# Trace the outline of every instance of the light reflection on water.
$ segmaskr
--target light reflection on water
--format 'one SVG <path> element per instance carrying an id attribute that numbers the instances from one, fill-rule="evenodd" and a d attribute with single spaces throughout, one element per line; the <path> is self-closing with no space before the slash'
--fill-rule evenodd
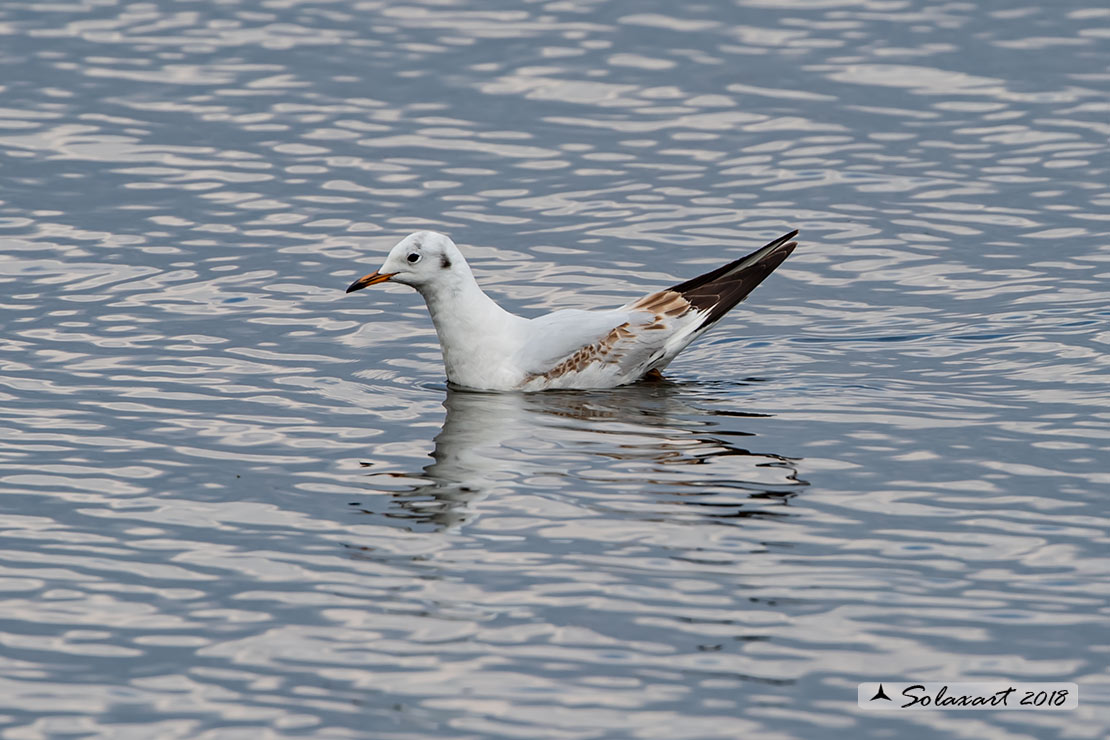
<path id="1" fill-rule="evenodd" d="M 0 732 L 5 738 L 78 737 L 652 737 L 1105 737 L 1105 681 L 1107 421 L 1107 10 L 1076 2 L 1031 7 L 830 0 L 696 4 L 309 3 L 10 4 L 0 9 L 0 312 L 0 645 Z M 401 288 L 342 295 L 405 232 L 432 227 L 453 234 L 489 290 L 516 312 L 614 305 L 704 269 L 798 226 L 803 246 L 733 316 L 672 366 L 669 381 L 601 393 L 465 394 L 443 388 L 439 350 L 420 298 Z M 860 715 L 852 700 L 859 680 L 996 678 L 1080 682 L 1081 709 L 1065 714 Z"/>
<path id="2" fill-rule="evenodd" d="M 382 475 L 410 485 L 394 491 L 384 514 L 442 528 L 457 527 L 472 520 L 483 499 L 496 496 L 499 507 L 513 500 L 513 494 L 524 487 L 547 498 L 569 496 L 597 507 L 655 521 L 681 521 L 690 517 L 731 518 L 772 514 L 806 483 L 798 480 L 791 460 L 772 453 L 754 453 L 737 445 L 753 433 L 740 431 L 720 432 L 710 413 L 682 400 L 679 389 L 662 381 L 597 393 L 494 394 L 448 391 L 444 424 L 434 441 L 432 461 L 419 474 L 371 473 L 372 480 Z M 660 489 L 657 499 L 629 501 L 638 491 Z M 393 487 L 375 480 L 373 486 Z"/>

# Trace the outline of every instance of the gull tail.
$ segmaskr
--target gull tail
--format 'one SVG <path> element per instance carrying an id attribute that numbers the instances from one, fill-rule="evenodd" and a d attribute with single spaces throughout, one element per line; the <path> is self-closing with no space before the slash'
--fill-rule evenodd
<path id="1" fill-rule="evenodd" d="M 748 255 L 709 272 L 673 286 L 667 290 L 680 295 L 695 309 L 706 314 L 694 331 L 699 332 L 711 326 L 740 302 L 790 255 L 798 244 L 791 240 L 799 233 L 797 229 L 774 240 L 765 246 Z"/>

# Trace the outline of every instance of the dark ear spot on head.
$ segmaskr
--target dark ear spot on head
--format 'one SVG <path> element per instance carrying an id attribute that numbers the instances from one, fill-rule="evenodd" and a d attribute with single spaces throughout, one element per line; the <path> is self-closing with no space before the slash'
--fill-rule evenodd
<path id="1" fill-rule="evenodd" d="M 452 263 L 446 254 L 441 255 L 441 267 L 444 269 L 449 269 L 452 265 Z"/>

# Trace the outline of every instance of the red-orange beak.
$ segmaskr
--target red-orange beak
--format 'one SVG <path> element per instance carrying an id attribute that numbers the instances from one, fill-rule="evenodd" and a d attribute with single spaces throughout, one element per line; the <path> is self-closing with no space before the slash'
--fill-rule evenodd
<path id="1" fill-rule="evenodd" d="M 346 289 L 346 294 L 372 285 L 390 280 L 396 273 L 381 273 L 376 271 L 358 279 L 354 282 Z"/>

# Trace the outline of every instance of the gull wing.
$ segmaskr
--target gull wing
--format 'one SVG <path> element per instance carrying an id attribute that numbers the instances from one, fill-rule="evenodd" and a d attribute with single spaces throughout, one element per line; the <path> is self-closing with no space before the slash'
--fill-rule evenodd
<path id="1" fill-rule="evenodd" d="M 621 310 L 641 310 L 678 317 L 687 311 L 695 311 L 703 315 L 697 329 L 708 328 L 739 303 L 789 256 L 798 244 L 791 240 L 799 233 L 795 230 L 778 238 L 748 255 L 701 275 L 623 306 Z"/>
<path id="2" fill-rule="evenodd" d="M 584 351 L 599 350 L 616 341 L 624 331 L 622 327 L 643 324 L 652 317 L 645 312 L 624 310 L 594 311 L 565 309 L 529 320 L 528 331 L 530 336 L 517 353 L 516 360 L 519 367 L 529 374 L 545 374 L 564 361 Z"/>
<path id="3" fill-rule="evenodd" d="M 618 376 L 635 376 L 664 367 L 683 349 L 741 301 L 788 257 L 797 245 L 792 240 L 798 232 L 792 231 L 750 254 L 704 274 L 634 301 L 613 311 L 562 310 L 528 321 L 528 336 L 515 357 L 518 367 L 534 379 L 541 376 L 549 382 L 564 375 L 583 374 Z"/>

